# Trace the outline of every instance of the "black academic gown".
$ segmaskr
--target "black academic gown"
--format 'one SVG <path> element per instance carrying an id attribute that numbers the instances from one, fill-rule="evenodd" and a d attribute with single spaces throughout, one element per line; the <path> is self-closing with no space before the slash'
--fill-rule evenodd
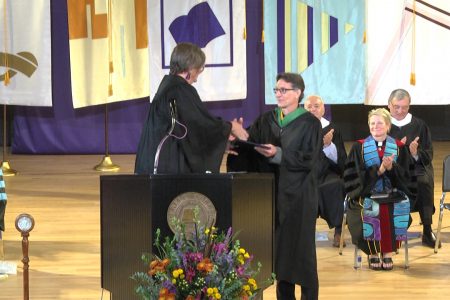
<path id="1" fill-rule="evenodd" d="M 330 228 L 331 228 L 341 225 L 343 216 L 343 206 L 345 194 L 344 184 L 342 178 L 347 157 L 343 140 L 339 130 L 331 123 L 322 129 L 322 137 L 332 129 L 334 129 L 332 141 L 336 147 L 337 151 L 337 163 L 323 155 L 323 160 L 321 170 L 319 177 L 319 214 L 327 223 Z"/>
<path id="2" fill-rule="evenodd" d="M 135 167 L 135 174 L 153 174 L 154 162 L 157 148 L 161 141 L 167 134 L 171 127 L 171 109 L 169 104 L 174 98 L 176 105 L 176 120 L 187 128 L 176 123 L 172 134 L 180 138 L 168 137 L 161 148 L 157 173 L 203 173 L 207 171 L 218 173 L 231 129 L 231 124 L 210 115 L 201 100 L 195 88 L 180 77 L 175 75 L 165 75 L 151 104 L 147 119 L 144 125 L 137 151 Z M 185 133 L 185 137 L 181 138 Z"/>
<path id="3" fill-rule="evenodd" d="M 301 115 L 283 128 L 278 123 L 275 111 L 270 111 L 260 116 L 249 129 L 249 140 L 265 144 L 272 144 L 282 149 L 282 157 L 280 165 L 271 164 L 267 158 L 259 154 L 254 149 L 238 149 L 247 159 L 229 156 L 230 160 L 228 164 L 229 169 L 240 170 L 247 168 L 248 171 L 271 172 L 275 174 L 276 186 L 276 207 L 277 211 L 276 222 L 276 251 L 275 272 L 278 280 L 283 280 L 309 288 L 318 288 L 318 282 L 315 240 L 315 230 L 318 207 L 317 179 L 318 173 L 315 166 L 322 149 L 321 128 L 320 121 L 308 112 Z"/>
<path id="4" fill-rule="evenodd" d="M 435 210 L 434 205 L 434 172 L 432 163 L 433 155 L 433 148 L 430 130 L 423 120 L 422 120 L 413 116 L 411 122 L 405 126 L 399 127 L 393 124 L 389 134 L 393 137 L 399 140 L 406 136 L 407 138 L 406 145 L 408 146 L 418 135 L 419 139 L 418 155 L 419 159 L 415 165 L 418 184 L 417 187 L 417 201 L 415 207 L 412 208 L 413 211 L 419 211 L 422 223 L 425 225 L 432 225 L 432 216 Z"/>
<path id="5" fill-rule="evenodd" d="M 359 141 L 354 143 L 348 155 L 344 173 L 344 181 L 346 192 L 350 199 L 347 216 L 348 227 L 352 237 L 352 243 L 356 245 L 367 254 L 370 254 L 367 241 L 363 239 L 362 217 L 361 213 L 362 207 L 360 204 L 363 199 L 370 196 L 373 189 L 378 178 L 377 172 L 379 167 L 377 166 L 366 167 L 362 156 L 363 150 L 363 141 Z M 391 170 L 385 173 L 391 181 L 392 187 L 404 192 L 409 198 L 411 207 L 414 206 L 417 189 L 416 177 L 414 175 L 414 163 L 406 146 L 398 146 L 398 157 Z"/>

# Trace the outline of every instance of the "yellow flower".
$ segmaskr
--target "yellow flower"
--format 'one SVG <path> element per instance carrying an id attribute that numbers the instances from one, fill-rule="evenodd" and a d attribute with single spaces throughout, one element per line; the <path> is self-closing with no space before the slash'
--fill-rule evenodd
<path id="1" fill-rule="evenodd" d="M 183 269 L 177 269 L 172 272 L 172 276 L 175 278 L 179 278 L 183 279 L 184 278 L 184 274 L 182 273 L 184 273 Z"/>
<path id="2" fill-rule="evenodd" d="M 244 291 L 249 291 L 250 290 L 250 286 L 249 285 L 245 285 L 242 287 Z"/>
<path id="3" fill-rule="evenodd" d="M 250 279 L 249 277 L 248 282 L 252 287 L 253 290 L 256 290 L 257 288 L 257 284 L 255 279 L 251 278 Z"/>
<path id="4" fill-rule="evenodd" d="M 219 293 L 215 293 L 214 295 L 215 299 L 221 299 L 221 294 Z"/>
<path id="5" fill-rule="evenodd" d="M 175 284 L 176 284 L 176 279 L 172 279 L 172 283 Z"/>
<path id="6" fill-rule="evenodd" d="M 208 289 L 207 287 L 207 294 L 208 296 L 212 296 L 214 292 L 213 288 L 209 287 Z"/>
<path id="7" fill-rule="evenodd" d="M 247 251 L 244 255 L 244 256 L 246 259 L 250 258 L 250 256 L 248 252 Z"/>
<path id="8" fill-rule="evenodd" d="M 240 248 L 239 251 L 239 253 L 243 254 L 247 253 L 246 252 L 244 248 Z"/>

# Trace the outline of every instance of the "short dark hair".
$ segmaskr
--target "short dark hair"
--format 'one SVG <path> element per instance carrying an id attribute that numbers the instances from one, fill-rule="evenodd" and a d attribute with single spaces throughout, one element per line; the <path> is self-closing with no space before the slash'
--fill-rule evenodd
<path id="1" fill-rule="evenodd" d="M 194 69 L 199 69 L 203 67 L 205 63 L 206 58 L 204 52 L 196 45 L 191 43 L 183 42 L 180 43 L 173 49 L 170 60 L 170 74 L 174 75 Z"/>
<path id="2" fill-rule="evenodd" d="M 411 103 L 411 99 L 410 95 L 407 90 L 401 89 L 396 89 L 392 91 L 389 97 L 388 103 L 391 103 L 394 98 L 398 100 L 400 100 L 406 98 L 410 101 L 408 102 Z"/>
<path id="3" fill-rule="evenodd" d="M 281 72 L 283 73 L 279 73 L 276 77 L 276 81 L 283 80 L 289 83 L 291 83 L 293 88 L 295 88 L 300 89 L 302 93 L 301 94 L 298 100 L 299 104 L 300 103 L 304 96 L 305 84 L 303 79 L 301 75 L 297 73 Z"/>

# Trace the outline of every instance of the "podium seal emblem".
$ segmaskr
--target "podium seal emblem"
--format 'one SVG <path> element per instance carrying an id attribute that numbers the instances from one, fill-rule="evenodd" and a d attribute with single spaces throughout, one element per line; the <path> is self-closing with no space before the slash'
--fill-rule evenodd
<path id="1" fill-rule="evenodd" d="M 210 226 L 215 225 L 217 213 L 214 205 L 208 197 L 203 194 L 195 192 L 187 192 L 179 195 L 173 199 L 168 208 L 167 213 L 167 221 L 171 230 L 175 233 L 176 229 L 173 223 L 174 218 L 185 224 L 187 238 L 192 238 L 195 229 L 194 224 L 194 212 L 197 207 L 198 211 L 198 216 L 197 218 L 201 225 Z"/>

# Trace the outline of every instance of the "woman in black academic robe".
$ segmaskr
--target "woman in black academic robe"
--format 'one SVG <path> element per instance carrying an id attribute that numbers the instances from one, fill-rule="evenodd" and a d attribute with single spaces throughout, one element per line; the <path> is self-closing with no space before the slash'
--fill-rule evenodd
<path id="1" fill-rule="evenodd" d="M 414 167 L 413 160 L 404 144 L 387 135 L 390 128 L 390 115 L 388 111 L 382 108 L 373 110 L 369 114 L 369 126 L 371 135 L 365 139 L 355 142 L 348 155 L 344 177 L 346 191 L 350 199 L 348 215 L 348 225 L 352 238 L 352 242 L 369 256 L 369 268 L 376 270 L 382 269 L 389 270 L 393 268 L 392 255 L 407 237 L 407 229 L 410 223 L 410 208 L 415 198 L 416 182 L 412 172 Z"/>
<path id="2" fill-rule="evenodd" d="M 242 139 L 246 139 L 248 135 L 238 121 L 227 122 L 210 115 L 200 98 L 196 90 L 192 85 L 204 69 L 205 55 L 198 46 L 188 43 L 179 43 L 171 54 L 170 73 L 164 77 L 151 104 L 147 119 L 144 125 L 137 151 L 135 166 L 135 173 L 140 174 L 167 173 L 175 174 L 180 173 L 203 173 L 207 172 L 218 173 L 230 134 L 237 136 Z"/>

